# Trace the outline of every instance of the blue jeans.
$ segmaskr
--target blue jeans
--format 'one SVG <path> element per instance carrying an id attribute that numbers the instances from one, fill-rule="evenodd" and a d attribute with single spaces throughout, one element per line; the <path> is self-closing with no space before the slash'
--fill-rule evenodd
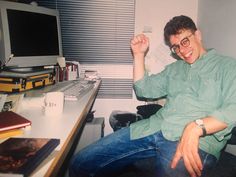
<path id="1" fill-rule="evenodd" d="M 110 177 L 117 172 L 122 170 L 125 167 L 139 160 L 144 159 L 151 157 L 155 157 L 156 161 L 156 176 L 161 177 L 188 177 L 189 175 L 184 166 L 183 160 L 180 161 L 176 169 L 171 169 L 170 164 L 175 153 L 178 141 L 170 141 L 165 139 L 160 131 L 146 137 L 138 139 L 132 140 L 130 138 L 130 128 L 126 127 L 119 130 L 113 133 L 90 145 L 84 149 L 74 156 L 71 162 L 70 167 L 70 177 L 94 177 L 92 176 L 100 177 Z M 199 149 L 199 153 L 203 163 L 204 169 L 203 167 L 202 176 L 206 176 L 207 171 L 216 165 L 217 160 L 214 156 L 207 153 Z"/>

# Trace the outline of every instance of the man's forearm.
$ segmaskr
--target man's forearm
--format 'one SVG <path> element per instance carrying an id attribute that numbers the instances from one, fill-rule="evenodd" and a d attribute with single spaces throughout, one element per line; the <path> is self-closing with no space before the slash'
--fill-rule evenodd
<path id="1" fill-rule="evenodd" d="M 134 60 L 133 73 L 133 78 L 134 82 L 143 78 L 145 71 L 144 55 L 145 54 L 141 54 L 134 56 Z"/>
<path id="2" fill-rule="evenodd" d="M 207 117 L 206 117 L 201 120 L 203 120 L 207 135 L 208 134 L 212 134 L 220 131 L 226 128 L 227 128 L 227 124 L 224 122 L 220 121 L 213 117 L 209 117 L 211 116 Z"/>

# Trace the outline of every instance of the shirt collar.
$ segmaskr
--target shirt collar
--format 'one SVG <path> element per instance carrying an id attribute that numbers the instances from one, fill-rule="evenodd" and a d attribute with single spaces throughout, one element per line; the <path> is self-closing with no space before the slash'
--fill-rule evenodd
<path id="1" fill-rule="evenodd" d="M 201 67 L 201 66 L 206 64 L 206 62 L 208 62 L 210 58 L 212 58 L 211 56 L 215 55 L 216 51 L 215 49 L 208 49 L 206 53 L 204 54 L 192 64 L 190 64 L 191 68 L 200 67 Z"/>

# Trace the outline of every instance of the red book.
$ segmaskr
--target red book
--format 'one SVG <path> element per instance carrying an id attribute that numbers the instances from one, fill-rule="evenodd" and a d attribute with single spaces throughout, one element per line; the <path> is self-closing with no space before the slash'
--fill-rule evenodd
<path id="1" fill-rule="evenodd" d="M 31 125 L 31 121 L 14 112 L 10 111 L 5 111 L 7 112 L 0 112 L 0 132 L 13 129 L 25 127 Z"/>

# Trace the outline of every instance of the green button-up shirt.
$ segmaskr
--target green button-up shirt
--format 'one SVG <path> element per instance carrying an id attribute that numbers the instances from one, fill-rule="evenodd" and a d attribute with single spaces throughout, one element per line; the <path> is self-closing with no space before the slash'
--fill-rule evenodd
<path id="1" fill-rule="evenodd" d="M 180 140 L 184 127 L 191 121 L 208 116 L 212 116 L 219 120 L 228 124 L 227 128 L 212 135 L 209 135 L 200 139 L 200 148 L 218 158 L 221 150 L 225 145 L 231 135 L 230 133 L 236 122 L 236 59 L 219 55 L 214 49 L 211 49 L 193 64 L 189 64 L 180 59 L 169 65 L 161 72 L 157 74 L 148 76 L 147 74 L 140 80 L 136 81 L 134 84 L 134 89 L 137 97 L 152 98 L 158 98 L 166 96 L 166 104 L 154 115 L 147 119 L 139 121 L 131 125 L 131 138 L 134 139 L 140 138 L 154 133 L 161 130 L 165 138 L 172 141 Z"/>

